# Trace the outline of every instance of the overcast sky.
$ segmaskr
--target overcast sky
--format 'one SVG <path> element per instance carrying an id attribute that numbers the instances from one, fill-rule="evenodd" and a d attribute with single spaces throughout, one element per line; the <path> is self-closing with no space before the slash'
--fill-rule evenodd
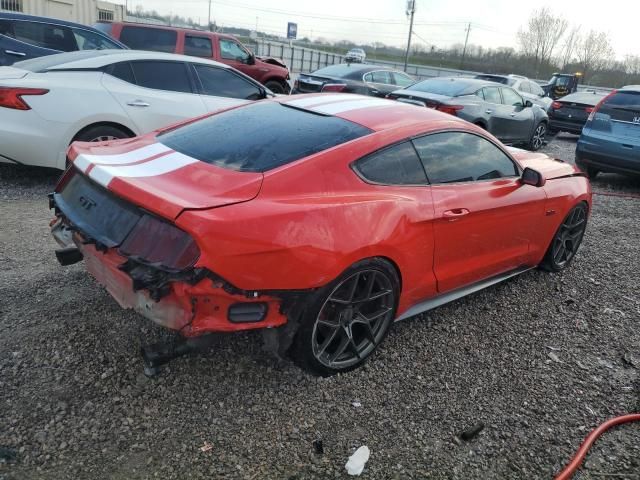
<path id="1" fill-rule="evenodd" d="M 321 37 L 331 40 L 349 39 L 356 42 L 369 43 L 377 41 L 396 46 L 406 45 L 408 22 L 405 12 L 406 0 L 322 0 L 313 2 L 296 0 L 212 0 L 212 17 L 218 25 L 256 29 L 274 34 L 285 35 L 287 21 L 298 23 L 298 37 Z M 484 47 L 510 46 L 517 47 L 516 36 L 519 27 L 526 23 L 532 11 L 545 5 L 545 2 L 509 0 L 416 0 L 415 34 L 413 42 L 441 47 L 464 42 L 467 22 L 472 23 L 469 42 Z M 626 53 L 640 55 L 640 44 L 637 33 L 640 15 L 640 0 L 623 0 L 615 3 L 618 8 L 598 2 L 598 7 L 591 7 L 588 0 L 560 0 L 547 3 L 552 11 L 567 18 L 571 23 L 582 26 L 583 30 L 598 29 L 609 33 L 618 58 L 622 59 Z M 206 25 L 209 0 L 128 0 L 130 11 L 141 5 L 144 9 L 190 17 Z"/>

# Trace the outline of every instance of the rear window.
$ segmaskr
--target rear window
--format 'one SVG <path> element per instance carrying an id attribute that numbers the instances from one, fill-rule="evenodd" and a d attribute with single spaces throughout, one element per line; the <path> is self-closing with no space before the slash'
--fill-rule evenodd
<path id="1" fill-rule="evenodd" d="M 583 93 L 581 92 L 579 93 L 570 94 L 558 100 L 560 103 L 569 104 L 573 103 L 580 104 L 595 106 L 605 95 L 590 93 Z"/>
<path id="2" fill-rule="evenodd" d="M 640 114 L 640 92 L 622 91 L 618 91 L 617 93 L 607 98 L 599 110 L 599 113 L 610 115 L 612 119 L 617 120 L 635 123 L 640 123 L 637 119 Z"/>
<path id="3" fill-rule="evenodd" d="M 341 64 L 337 65 L 332 65 L 318 70 L 312 73 L 315 76 L 325 76 L 343 78 L 355 74 L 366 71 L 361 68 L 356 67 L 345 64 Z"/>
<path id="4" fill-rule="evenodd" d="M 177 31 L 145 27 L 124 26 L 120 35 L 120 41 L 132 49 L 148 50 L 171 53 L 175 51 L 177 36 Z"/>
<path id="5" fill-rule="evenodd" d="M 513 85 L 514 81 L 511 79 L 507 77 L 494 76 L 490 75 L 478 75 L 473 78 L 487 81 L 491 81 L 499 83 L 506 85 Z"/>
<path id="6" fill-rule="evenodd" d="M 195 122 L 160 135 L 157 139 L 168 147 L 178 152 L 220 167 L 239 171 L 262 172 L 281 166 L 371 133 L 369 129 L 338 117 L 322 115 L 282 105 L 276 102 L 263 102 L 227 111 Z"/>
<path id="7" fill-rule="evenodd" d="M 411 90 L 424 92 L 453 97 L 461 94 L 471 86 L 466 82 L 447 79 L 429 79 L 415 84 L 407 88 L 407 90 Z"/>

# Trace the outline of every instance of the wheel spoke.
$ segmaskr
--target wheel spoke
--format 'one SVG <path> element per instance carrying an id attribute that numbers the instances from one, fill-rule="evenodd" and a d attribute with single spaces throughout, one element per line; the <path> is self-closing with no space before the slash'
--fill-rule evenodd
<path id="1" fill-rule="evenodd" d="M 360 273 L 358 273 L 354 278 L 352 285 L 350 289 L 349 296 L 348 298 L 350 303 L 354 300 L 358 285 L 360 277 Z"/>
<path id="2" fill-rule="evenodd" d="M 370 273 L 367 279 L 366 292 L 364 299 L 364 300 L 368 300 L 371 299 L 372 294 L 376 277 L 376 272 L 371 272 L 373 273 Z"/>
<path id="3" fill-rule="evenodd" d="M 392 293 L 392 291 L 390 290 L 381 290 L 375 294 L 371 295 L 368 300 L 375 300 L 383 297 L 388 295 Z"/>
<path id="4" fill-rule="evenodd" d="M 340 328 L 335 328 L 332 333 L 328 336 L 320 347 L 317 355 L 321 357 L 324 353 L 326 349 L 334 340 L 338 334 L 341 330 Z"/>
<path id="5" fill-rule="evenodd" d="M 343 335 L 343 338 L 341 342 L 334 353 L 330 358 L 330 364 L 333 364 L 345 351 L 351 341 L 345 331 L 345 335 Z"/>

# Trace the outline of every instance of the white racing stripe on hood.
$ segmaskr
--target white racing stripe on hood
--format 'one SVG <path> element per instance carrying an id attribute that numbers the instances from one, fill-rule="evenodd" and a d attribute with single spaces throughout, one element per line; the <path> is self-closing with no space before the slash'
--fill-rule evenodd
<path id="1" fill-rule="evenodd" d="M 333 94 L 326 93 L 320 95 L 293 101 L 283 102 L 292 106 L 301 107 L 306 107 L 310 105 L 318 104 L 323 103 L 334 102 L 340 100 L 353 100 L 355 96 L 348 94 L 343 93 Z"/>
<path id="2" fill-rule="evenodd" d="M 74 163 L 84 173 L 91 164 L 118 165 L 132 163 L 144 160 L 150 157 L 171 151 L 171 149 L 160 143 L 154 143 L 141 148 L 120 154 L 102 155 L 82 154 L 77 157 Z"/>
<path id="3" fill-rule="evenodd" d="M 312 110 L 329 115 L 332 115 L 358 109 L 377 107 L 396 107 L 400 106 L 405 107 L 409 107 L 409 105 L 402 103 L 389 100 L 379 99 L 364 99 L 362 100 L 354 100 L 350 101 L 333 103 L 325 105 L 314 106 Z"/>
<path id="4" fill-rule="evenodd" d="M 105 187 L 107 187 L 114 177 L 150 177 L 165 174 L 179 169 L 190 164 L 198 162 L 200 160 L 176 152 L 169 154 L 140 164 L 125 166 L 96 165 L 89 173 L 89 177 Z"/>

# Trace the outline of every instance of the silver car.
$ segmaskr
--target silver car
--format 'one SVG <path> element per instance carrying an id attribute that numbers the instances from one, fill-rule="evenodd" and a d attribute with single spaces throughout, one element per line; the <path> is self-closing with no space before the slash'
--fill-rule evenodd
<path id="1" fill-rule="evenodd" d="M 509 86 L 519 92 L 524 98 L 539 106 L 548 112 L 554 100 L 547 96 L 545 92 L 539 84 L 523 76 L 512 74 L 507 75 L 485 74 L 479 74 L 473 78 L 491 81 Z"/>
<path id="2" fill-rule="evenodd" d="M 440 77 L 422 81 L 403 89 L 392 92 L 388 97 L 400 101 L 436 109 L 462 118 L 487 130 L 503 142 L 510 145 L 522 145 L 533 151 L 540 149 L 544 144 L 549 120 L 546 111 L 524 98 L 512 88 L 490 81 L 459 77 Z"/>
<path id="3" fill-rule="evenodd" d="M 348 51 L 345 57 L 345 62 L 350 63 L 364 63 L 366 59 L 366 54 L 364 50 L 360 48 L 353 48 Z"/>

